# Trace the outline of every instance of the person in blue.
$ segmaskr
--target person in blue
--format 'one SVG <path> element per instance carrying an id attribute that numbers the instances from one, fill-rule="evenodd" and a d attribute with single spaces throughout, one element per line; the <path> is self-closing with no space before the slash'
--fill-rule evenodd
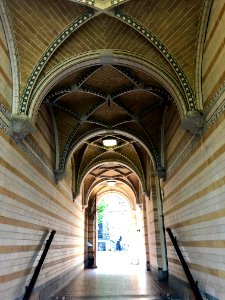
<path id="1" fill-rule="evenodd" d="M 116 251 L 121 251 L 122 249 L 121 244 L 122 236 L 120 236 L 116 244 Z"/>

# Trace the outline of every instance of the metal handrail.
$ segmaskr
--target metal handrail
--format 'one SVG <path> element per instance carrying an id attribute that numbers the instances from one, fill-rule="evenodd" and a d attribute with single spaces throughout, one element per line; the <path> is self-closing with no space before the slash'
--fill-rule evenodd
<path id="1" fill-rule="evenodd" d="M 53 239 L 56 232 L 55 230 L 52 230 L 50 235 L 49 238 L 46 243 L 45 248 L 39 261 L 38 264 L 35 269 L 34 273 L 30 282 L 28 286 L 26 289 L 25 296 L 24 294 L 23 300 L 29 300 L 35 284 L 41 269 L 47 254 Z"/>
<path id="2" fill-rule="evenodd" d="M 184 271 L 187 278 L 190 286 L 192 290 L 196 300 L 203 300 L 203 299 L 200 292 L 196 282 L 195 282 L 193 277 L 187 264 L 184 258 L 182 253 L 179 248 L 176 237 L 175 238 L 170 228 L 166 228 L 166 232 L 167 231 L 169 235 L 173 245 L 179 258 Z"/>

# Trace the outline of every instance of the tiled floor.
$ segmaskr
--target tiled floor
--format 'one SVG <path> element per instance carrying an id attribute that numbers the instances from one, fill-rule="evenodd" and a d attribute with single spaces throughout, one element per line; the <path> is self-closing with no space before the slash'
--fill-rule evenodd
<path id="1" fill-rule="evenodd" d="M 66 300 L 103 300 L 110 299 L 121 300 L 130 299 L 134 300 L 139 299 L 150 300 L 163 299 L 162 295 L 164 296 L 170 292 L 166 284 L 160 283 L 155 280 L 150 272 L 145 271 L 145 266 L 133 265 L 129 262 L 129 257 L 125 256 L 123 252 L 109 253 L 103 252 L 98 255 L 98 259 L 97 263 L 98 267 L 97 269 L 85 269 L 78 277 L 73 279 L 67 286 L 51 299 L 63 299 L 64 295 Z"/>

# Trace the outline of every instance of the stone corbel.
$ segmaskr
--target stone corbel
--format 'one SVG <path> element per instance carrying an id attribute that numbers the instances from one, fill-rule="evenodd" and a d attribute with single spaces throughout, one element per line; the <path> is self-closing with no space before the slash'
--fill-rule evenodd
<path id="1" fill-rule="evenodd" d="M 56 183 L 57 183 L 62 180 L 62 179 L 65 175 L 65 170 L 63 169 L 56 169 L 54 173 L 55 173 L 55 179 Z"/>
<path id="2" fill-rule="evenodd" d="M 156 176 L 157 174 L 159 178 L 165 180 L 166 178 L 166 169 L 162 167 L 157 167 L 156 172 Z"/>
<path id="3" fill-rule="evenodd" d="M 13 139 L 17 144 L 22 143 L 26 136 L 36 130 L 34 124 L 32 123 L 30 118 L 26 115 L 12 115 L 11 118 L 11 120 L 8 132 L 9 136 L 11 136 Z"/>
<path id="4" fill-rule="evenodd" d="M 181 126 L 183 129 L 188 130 L 193 134 L 197 135 L 201 135 L 203 134 L 205 118 L 202 112 L 195 110 L 191 111 L 188 111 L 185 117 L 181 121 Z"/>

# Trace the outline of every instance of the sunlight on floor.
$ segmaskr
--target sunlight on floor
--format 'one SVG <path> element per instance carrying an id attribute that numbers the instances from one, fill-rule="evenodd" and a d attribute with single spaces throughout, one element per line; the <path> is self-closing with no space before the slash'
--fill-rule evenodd
<path id="1" fill-rule="evenodd" d="M 77 276 L 62 290 L 58 294 L 59 299 L 65 296 L 67 300 L 82 299 L 89 300 L 93 299 L 98 300 L 114 299 L 121 300 L 130 299 L 157 300 L 162 299 L 160 295 L 168 293 L 168 286 L 160 286 L 151 273 L 146 271 L 144 267 L 140 265 L 135 265 L 131 263 L 131 258 L 129 255 L 129 251 L 117 251 L 113 252 L 109 251 L 99 251 L 97 254 L 97 269 L 86 269 Z M 56 299 L 55 297 L 50 299 Z"/>
<path id="2" fill-rule="evenodd" d="M 109 272 L 115 274 L 130 274 L 133 272 L 137 272 L 141 271 L 141 266 L 136 264 L 136 258 L 132 257 L 129 251 L 117 251 L 113 252 L 109 251 L 98 251 L 97 254 L 97 260 L 96 262 L 98 267 L 97 272 Z"/>

